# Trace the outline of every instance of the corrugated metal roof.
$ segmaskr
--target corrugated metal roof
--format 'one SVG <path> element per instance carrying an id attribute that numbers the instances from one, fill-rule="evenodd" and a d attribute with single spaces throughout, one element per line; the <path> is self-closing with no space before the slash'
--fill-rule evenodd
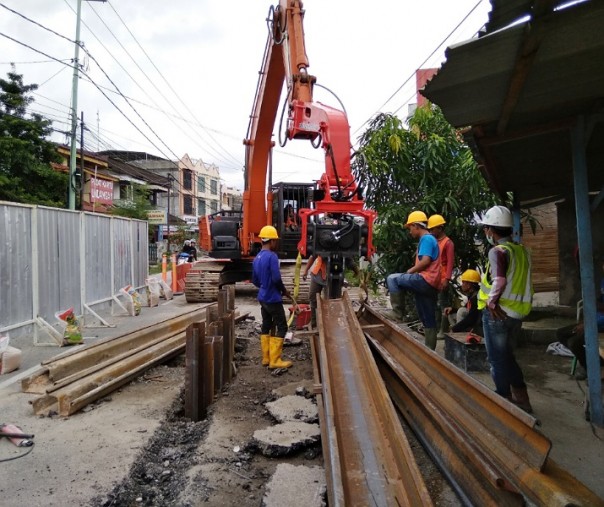
<path id="1" fill-rule="evenodd" d="M 491 0 L 491 11 L 489 14 L 489 21 L 486 23 L 484 33 L 491 33 L 504 28 L 519 20 L 528 16 L 533 16 L 536 10 L 545 7 L 557 7 L 570 1 L 568 0 Z"/>
<path id="2" fill-rule="evenodd" d="M 530 13 L 532 4 L 532 0 L 491 0 L 491 11 L 489 14 L 489 20 L 485 26 L 485 33 L 491 33 L 507 26 Z"/>
<path id="3" fill-rule="evenodd" d="M 448 49 L 446 62 L 421 93 L 441 108 L 446 118 L 456 127 L 472 127 L 468 137 L 493 188 L 501 193 L 513 190 L 523 202 L 562 195 L 572 191 L 572 164 L 568 128 L 577 116 L 601 112 L 604 100 L 604 2 L 587 2 L 552 12 L 552 1 L 549 13 L 534 22 L 525 22 Z M 598 191 L 604 183 L 604 173 L 601 169 L 604 158 L 604 130 L 601 125 L 595 125 L 587 151 L 590 188 Z M 493 18 L 502 24 L 515 16 L 531 2 L 491 0 L 502 11 Z"/>
<path id="4" fill-rule="evenodd" d="M 112 173 L 125 175 L 153 184 L 158 185 L 167 189 L 169 185 L 169 182 L 168 178 L 129 163 L 116 159 L 109 155 L 109 169 Z"/>

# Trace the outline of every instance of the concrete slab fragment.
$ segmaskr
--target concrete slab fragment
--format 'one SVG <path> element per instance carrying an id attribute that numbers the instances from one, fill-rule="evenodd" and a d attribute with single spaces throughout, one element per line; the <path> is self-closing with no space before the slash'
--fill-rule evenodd
<path id="1" fill-rule="evenodd" d="M 262 503 L 262 507 L 325 507 L 326 503 L 325 499 L 326 493 L 325 470 L 321 467 L 296 466 L 289 464 L 279 464 L 275 472 L 267 485 L 266 492 Z"/>
<path id="2" fill-rule="evenodd" d="M 553 317 L 549 318 L 544 318 L 534 321 L 526 321 L 522 323 L 522 338 L 525 343 L 538 344 L 548 344 L 560 340 L 569 334 L 576 325 L 576 319 L 558 317 Z"/>
<path id="3" fill-rule="evenodd" d="M 297 393 L 302 392 L 312 392 L 313 386 L 313 380 L 302 380 L 300 381 L 292 382 L 281 386 L 278 388 L 273 389 L 272 393 L 277 396 L 281 397 L 282 396 L 299 394 Z"/>
<path id="4" fill-rule="evenodd" d="M 300 396 L 287 395 L 275 401 L 266 403 L 265 405 L 269 412 L 278 422 L 297 421 L 312 423 L 318 422 L 318 407 L 310 400 Z"/>
<path id="5" fill-rule="evenodd" d="M 263 455 L 269 457 L 277 457 L 287 455 L 320 442 L 320 429 L 318 424 L 312 424 L 301 422 L 285 422 L 260 430 L 255 431 L 253 436 L 251 445 L 257 449 Z"/>

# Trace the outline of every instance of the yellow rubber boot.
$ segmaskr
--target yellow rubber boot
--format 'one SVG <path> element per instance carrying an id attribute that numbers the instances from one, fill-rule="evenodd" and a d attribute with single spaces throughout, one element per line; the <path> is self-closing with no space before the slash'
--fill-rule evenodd
<path id="1" fill-rule="evenodd" d="M 292 366 L 292 361 L 283 361 L 281 357 L 283 346 L 284 338 L 270 336 L 270 362 L 269 367 L 270 369 L 283 368 L 288 368 Z"/>
<path id="2" fill-rule="evenodd" d="M 262 366 L 268 366 L 270 361 L 270 335 L 266 334 L 267 335 L 261 335 L 260 340 L 261 338 L 262 360 Z"/>

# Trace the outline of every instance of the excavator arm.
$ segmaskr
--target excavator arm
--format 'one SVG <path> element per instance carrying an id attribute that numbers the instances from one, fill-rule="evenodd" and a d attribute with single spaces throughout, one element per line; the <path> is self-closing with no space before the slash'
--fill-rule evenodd
<path id="1" fill-rule="evenodd" d="M 272 179 L 272 149 L 274 145 L 272 137 L 284 82 L 287 90 L 287 121 L 282 146 L 289 140 L 309 140 L 314 147 L 323 149 L 325 158 L 325 172 L 317 182 L 312 193 L 313 206 L 299 210 L 301 233 L 298 249 L 303 255 L 320 255 L 328 261 L 330 281 L 327 292 L 333 297 L 339 297 L 339 288 L 342 284 L 345 258 L 360 255 L 371 256 L 374 251 L 372 243 L 372 229 L 376 215 L 374 211 L 365 209 L 361 191 L 352 173 L 350 161 L 351 152 L 350 129 L 345 112 L 314 101 L 312 91 L 317 78 L 309 74 L 303 25 L 304 12 L 301 0 L 280 0 L 278 5 L 269 9 L 267 23 L 269 31 L 246 140 L 245 188 L 243 198 L 243 222 L 239 235 L 244 255 L 253 253 L 254 246 L 259 243 L 257 235 L 261 227 L 272 221 L 272 194 L 266 192 L 267 178 Z M 328 224 L 324 217 L 331 217 Z"/>

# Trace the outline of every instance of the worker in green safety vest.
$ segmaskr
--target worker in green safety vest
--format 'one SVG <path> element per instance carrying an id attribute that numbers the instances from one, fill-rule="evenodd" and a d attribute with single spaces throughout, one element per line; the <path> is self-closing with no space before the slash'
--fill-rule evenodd
<path id="1" fill-rule="evenodd" d="M 529 253 L 523 246 L 512 241 L 512 215 L 509 209 L 503 206 L 494 206 L 487 211 L 481 223 L 487 240 L 493 246 L 489 252 L 487 269 L 481 278 L 478 300 L 478 307 L 482 311 L 484 338 L 496 392 L 526 411 L 532 414 L 532 409 L 522 371 L 515 358 L 513 347 L 513 336 L 520 331 L 522 320 L 531 312 L 533 291 L 531 277 L 531 262 Z"/>

